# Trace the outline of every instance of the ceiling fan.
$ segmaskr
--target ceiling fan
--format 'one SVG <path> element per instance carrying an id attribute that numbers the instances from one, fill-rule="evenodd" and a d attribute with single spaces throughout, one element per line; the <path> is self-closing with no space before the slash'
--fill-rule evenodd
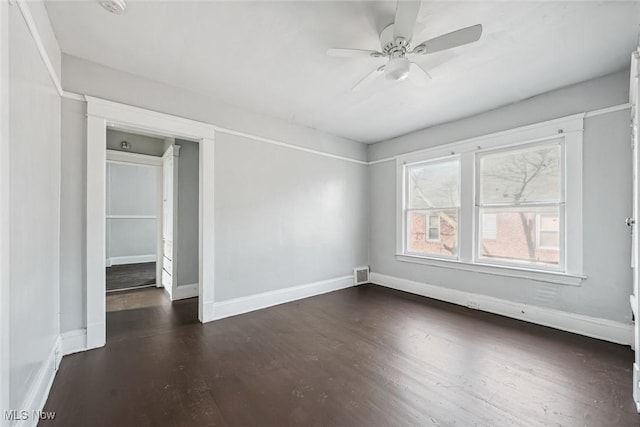
<path id="1" fill-rule="evenodd" d="M 413 32 L 421 2 L 410 0 L 398 0 L 394 22 L 383 29 L 380 35 L 381 51 L 358 49 L 348 49 L 340 48 L 327 50 L 327 55 L 341 57 L 370 57 L 377 58 L 388 57 L 388 63 L 374 70 L 353 86 L 352 90 L 358 90 L 372 82 L 384 73 L 387 79 L 399 81 L 408 78 L 419 86 L 423 86 L 432 78 L 426 71 L 414 62 L 408 59 L 407 55 L 425 55 L 475 42 L 482 36 L 482 25 L 478 24 L 445 34 L 425 41 L 414 46 L 412 42 Z"/>

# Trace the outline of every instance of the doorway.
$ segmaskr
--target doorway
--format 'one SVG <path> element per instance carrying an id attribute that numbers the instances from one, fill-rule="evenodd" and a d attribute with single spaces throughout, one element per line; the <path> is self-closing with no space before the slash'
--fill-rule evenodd
<path id="1" fill-rule="evenodd" d="M 172 308 L 170 302 L 198 297 L 198 143 L 174 138 L 128 132 L 112 127 L 106 130 L 106 261 L 107 324 L 111 325 L 109 316 L 112 312 L 154 306 L 164 306 L 166 311 Z M 153 291 L 160 287 L 164 292 Z"/>
<path id="2" fill-rule="evenodd" d="M 152 111 L 87 96 L 87 183 L 86 284 L 86 301 L 87 349 L 102 347 L 106 342 L 106 182 L 107 128 L 130 133 L 189 142 L 197 147 L 195 181 L 197 185 L 191 192 L 197 200 L 197 207 L 192 208 L 197 219 L 190 221 L 198 225 L 194 233 L 197 244 L 194 255 L 189 258 L 197 267 L 196 282 L 177 287 L 177 293 L 172 298 L 181 298 L 190 293 L 197 295 L 197 312 L 200 323 L 214 320 L 213 283 L 214 274 L 213 205 L 214 192 L 213 187 L 214 145 L 215 126 Z M 177 278 L 179 273 L 163 270 L 160 275 L 156 274 L 156 285 L 166 272 Z M 164 259 L 155 266 L 165 265 Z M 179 250 L 179 245 L 174 245 L 173 251 Z M 180 201 L 176 206 L 184 205 Z M 163 241 L 163 259 L 165 253 Z"/>
<path id="3" fill-rule="evenodd" d="M 161 237 L 162 223 L 162 160 L 161 156 L 164 144 L 163 139 L 142 135 L 138 135 L 108 128 L 107 132 L 106 175 L 106 220 L 105 224 L 106 256 L 106 293 L 119 292 L 150 287 L 160 287 L 162 251 Z"/>

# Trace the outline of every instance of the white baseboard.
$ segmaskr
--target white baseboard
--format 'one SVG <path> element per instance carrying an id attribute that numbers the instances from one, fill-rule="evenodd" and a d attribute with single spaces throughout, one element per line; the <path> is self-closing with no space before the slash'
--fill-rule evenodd
<path id="1" fill-rule="evenodd" d="M 106 259 L 106 266 L 130 264 L 153 262 L 155 262 L 158 255 L 154 254 L 149 255 L 127 256 L 115 257 L 111 257 Z"/>
<path id="2" fill-rule="evenodd" d="M 631 345 L 632 339 L 633 325 L 599 318 L 524 304 L 478 294 L 408 280 L 371 272 L 370 277 L 372 283 L 390 288 L 484 311 L 586 336 L 625 345 Z"/>
<path id="3" fill-rule="evenodd" d="M 177 286 L 170 295 L 171 300 L 173 301 L 195 297 L 198 297 L 199 292 L 198 283 L 193 283 L 195 284 L 181 285 Z"/>
<path id="4" fill-rule="evenodd" d="M 635 362 L 633 365 L 633 396 L 637 411 L 640 412 L 640 368 Z"/>
<path id="5" fill-rule="evenodd" d="M 38 423 L 39 419 L 37 415 L 43 409 L 50 392 L 61 357 L 61 339 L 58 337 L 45 361 L 41 365 L 40 369 L 34 378 L 22 404 L 19 408 L 11 408 L 18 411 L 19 416 L 21 411 L 25 411 L 14 425 L 16 427 L 36 427 Z M 4 411 L 2 416 L 5 416 Z"/>
<path id="6" fill-rule="evenodd" d="M 87 350 L 87 332 L 84 328 L 82 329 L 78 329 L 66 332 L 61 335 L 61 350 L 63 356 Z"/>
<path id="7" fill-rule="evenodd" d="M 353 286 L 353 277 L 351 275 L 312 283 L 259 294 L 213 303 L 213 310 L 205 310 L 205 322 L 216 320 L 249 312 L 285 303 L 322 294 L 342 289 Z"/>

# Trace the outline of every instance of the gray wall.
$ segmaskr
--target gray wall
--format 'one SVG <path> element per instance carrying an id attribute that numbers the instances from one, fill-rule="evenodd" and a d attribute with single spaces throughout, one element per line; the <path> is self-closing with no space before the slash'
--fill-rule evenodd
<path id="1" fill-rule="evenodd" d="M 101 98 L 217 125 L 267 138 L 272 138 L 295 145 L 362 160 L 366 160 L 366 145 L 354 141 L 326 134 L 320 131 L 301 126 L 248 111 L 221 102 L 214 97 L 191 92 L 103 66 L 86 60 L 62 54 L 62 85 L 65 90 Z"/>
<path id="2" fill-rule="evenodd" d="M 588 277 L 580 287 L 536 282 L 395 261 L 396 184 L 395 179 L 396 164 L 392 160 L 370 166 L 370 265 L 373 272 L 534 305 L 618 321 L 628 322 L 632 318 L 628 300 L 632 284 L 630 261 L 631 242 L 629 231 L 622 221 L 632 213 L 631 201 L 632 175 L 629 117 L 627 110 L 585 119 L 583 164 L 584 272 Z M 515 104 L 477 116 L 419 131 L 396 139 L 371 146 L 369 153 L 372 160 L 510 128 L 628 102 L 628 73 L 622 72 L 552 92 Z"/>
<path id="3" fill-rule="evenodd" d="M 366 166 L 221 133 L 217 133 L 215 145 L 215 189 L 216 301 L 295 286 L 352 274 L 352 267 L 367 264 L 368 240 L 368 191 Z M 63 85 L 65 89 L 224 126 L 305 147 L 359 159 L 366 159 L 366 147 L 361 144 L 219 104 L 214 100 L 74 58 L 63 55 Z M 82 276 L 84 254 L 80 245 L 75 245 L 62 256 L 81 259 L 77 265 L 74 259 L 64 259 L 65 277 L 71 279 L 62 283 L 63 332 L 84 327 L 86 298 Z M 86 109 L 82 102 L 65 100 L 63 107 L 63 145 L 77 147 L 86 143 L 84 117 L 76 112 Z M 70 180 L 85 181 L 86 158 L 75 155 L 63 160 L 63 169 L 70 171 L 63 183 L 74 185 Z M 179 194 L 186 195 L 198 188 L 183 189 L 181 184 L 193 181 L 197 169 L 184 167 L 186 160 L 196 154 L 187 148 L 180 156 Z M 69 205 L 62 205 L 62 214 L 84 215 L 85 193 L 68 194 Z M 84 239 L 84 216 L 75 226 L 66 229 L 68 240 L 74 242 Z M 197 277 L 181 279 L 183 268 L 179 266 L 179 284 L 197 283 Z M 190 173 L 191 177 L 183 178 L 182 172 Z M 187 262 L 197 262 L 196 256 Z"/>
<path id="4" fill-rule="evenodd" d="M 44 363 L 52 352 L 59 333 L 58 309 L 59 305 L 60 243 L 59 239 L 60 183 L 60 98 L 51 80 L 33 39 L 17 6 L 9 7 L 9 44 L 10 170 L 9 207 L 10 223 L 9 248 L 10 314 L 10 404 L 9 408 L 31 410 L 36 408 L 25 407 L 27 395 Z M 42 27 L 42 36 L 55 61 L 60 55 L 50 27 Z M 43 16 L 44 6 L 40 3 L 30 3 L 29 7 L 35 11 L 36 23 Z"/>
<path id="5" fill-rule="evenodd" d="M 174 144 L 181 145 L 178 162 L 178 198 L 177 202 L 178 218 L 177 243 L 178 257 L 176 276 L 178 286 L 198 283 L 199 277 L 198 260 L 199 226 L 199 143 L 181 140 L 176 140 Z"/>
<path id="6" fill-rule="evenodd" d="M 108 129 L 107 132 L 106 141 L 107 149 L 118 151 L 125 151 L 121 149 L 121 142 L 126 141 L 130 143 L 131 148 L 128 152 L 161 157 L 164 153 L 163 139 L 130 133 L 112 129 Z"/>
<path id="7" fill-rule="evenodd" d="M 487 134 L 497 132 L 561 117 L 581 112 L 589 111 L 629 102 L 629 70 L 622 71 L 539 95 L 523 101 L 460 120 L 435 126 L 392 139 L 368 146 L 368 159 L 372 161 L 403 153 Z"/>
<path id="8" fill-rule="evenodd" d="M 216 257 L 215 284 L 216 301 L 225 300 L 351 274 L 354 267 L 367 264 L 368 232 L 368 201 L 367 166 L 355 164 L 258 142 L 245 138 L 220 133 L 216 138 L 215 157 L 215 251 Z"/>
<path id="9" fill-rule="evenodd" d="M 86 289 L 85 285 L 86 267 L 86 172 L 86 104 L 63 97 L 62 102 L 61 149 L 62 153 L 61 186 L 60 256 L 60 320 L 62 332 L 78 329 L 86 326 Z"/>

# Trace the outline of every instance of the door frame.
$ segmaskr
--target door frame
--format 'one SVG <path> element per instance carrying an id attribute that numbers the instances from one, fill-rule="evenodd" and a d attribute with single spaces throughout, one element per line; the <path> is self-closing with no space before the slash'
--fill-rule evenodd
<path id="1" fill-rule="evenodd" d="M 640 238 L 639 234 L 640 208 L 640 134 L 640 116 L 638 105 L 640 95 L 638 83 L 638 77 L 640 73 L 640 50 L 632 53 L 630 73 L 630 87 L 629 100 L 631 105 L 633 161 L 633 218 L 635 222 L 632 226 L 632 245 L 633 289 L 630 299 L 631 306 L 634 317 L 634 324 L 632 342 L 632 346 L 634 350 L 633 379 L 633 396 L 638 412 L 640 412 L 640 323 L 638 309 L 640 305 Z"/>
<path id="2" fill-rule="evenodd" d="M 162 157 L 141 154 L 107 149 L 106 160 L 107 163 L 132 165 L 150 168 L 154 168 L 156 172 L 156 205 L 155 209 L 156 231 L 156 287 L 161 287 L 162 259 L 162 208 L 162 192 L 163 172 Z M 107 226 L 105 233 L 110 230 Z"/>
<path id="3" fill-rule="evenodd" d="M 87 188 L 86 227 L 86 307 L 87 349 L 102 347 L 106 342 L 105 236 L 106 226 L 106 213 L 105 209 L 106 197 L 106 131 L 110 125 L 122 130 L 190 140 L 199 143 L 199 248 L 198 317 L 203 324 L 214 319 L 214 165 L 215 127 L 212 125 L 93 97 L 86 96 L 87 106 L 87 157 L 86 182 Z"/>
<path id="4" fill-rule="evenodd" d="M 10 316 L 9 312 L 10 306 L 9 259 L 10 254 L 9 241 L 10 224 L 9 219 L 9 117 L 9 25 L 9 3 L 3 0 L 0 4 L 0 408 L 10 408 L 10 389 L 9 385 L 10 363 Z"/>

